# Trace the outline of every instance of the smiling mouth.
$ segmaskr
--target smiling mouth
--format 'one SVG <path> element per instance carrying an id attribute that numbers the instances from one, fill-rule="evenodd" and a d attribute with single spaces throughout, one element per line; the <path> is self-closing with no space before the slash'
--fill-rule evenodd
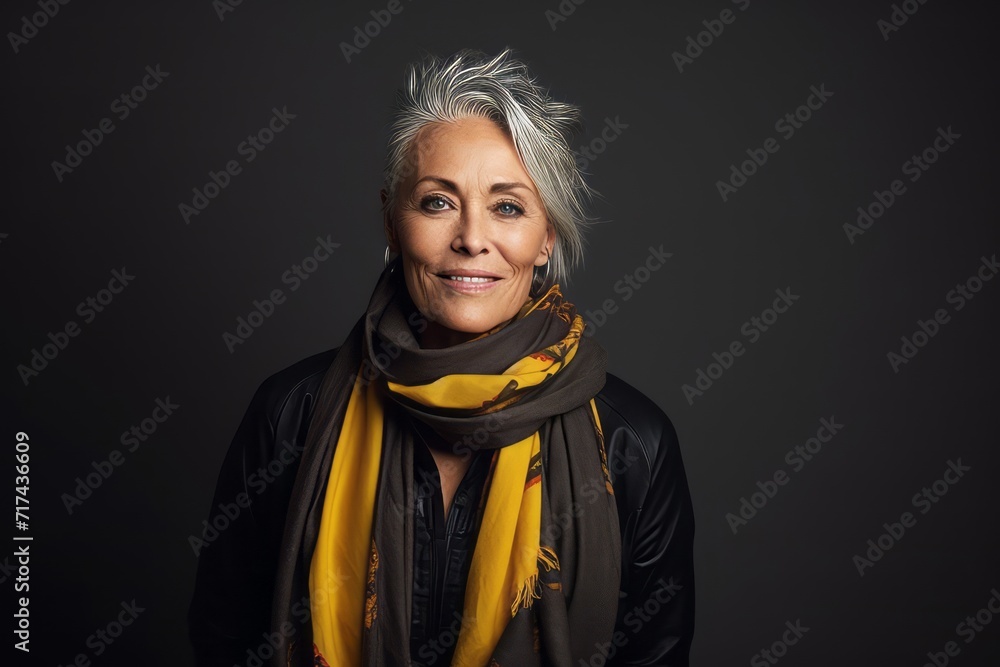
<path id="1" fill-rule="evenodd" d="M 477 295 L 490 293 L 502 279 L 501 277 L 487 275 L 483 276 L 455 275 L 444 273 L 436 275 L 449 289 L 453 293 L 468 295 Z"/>
<path id="2" fill-rule="evenodd" d="M 455 282 L 461 282 L 477 284 L 495 282 L 498 278 L 482 277 L 459 276 L 443 275 L 439 275 L 441 278 Z"/>

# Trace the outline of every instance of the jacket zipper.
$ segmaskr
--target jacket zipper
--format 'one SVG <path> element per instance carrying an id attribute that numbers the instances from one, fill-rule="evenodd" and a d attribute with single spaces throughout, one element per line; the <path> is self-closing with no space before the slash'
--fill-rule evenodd
<path id="1" fill-rule="evenodd" d="M 432 611 L 434 629 L 431 635 L 435 640 L 439 637 L 442 627 L 443 602 L 444 596 L 441 592 L 443 587 L 447 584 L 450 562 L 451 542 L 457 521 L 457 517 L 463 512 L 466 501 L 465 494 L 461 492 L 461 483 L 460 488 L 457 492 L 446 521 L 443 552 L 439 554 L 435 552 L 433 569 L 435 576 L 432 588 L 434 589 Z M 439 569 L 443 570 L 441 578 L 437 579 L 437 573 Z M 438 561 L 444 560 L 443 565 Z"/>

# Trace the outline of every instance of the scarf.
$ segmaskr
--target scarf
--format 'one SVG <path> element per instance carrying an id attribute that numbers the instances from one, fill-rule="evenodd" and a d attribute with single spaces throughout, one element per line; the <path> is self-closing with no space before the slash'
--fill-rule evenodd
<path id="1" fill-rule="evenodd" d="M 618 516 L 594 397 L 605 384 L 606 353 L 596 342 L 582 336 L 585 323 L 555 284 L 539 297 L 528 301 L 513 319 L 467 342 L 441 349 L 421 349 L 413 334 L 427 326 L 407 294 L 398 258 L 382 272 L 367 308 L 332 361 L 319 389 L 287 515 L 274 590 L 272 624 L 273 665 L 409 666 L 413 571 L 413 446 L 420 446 L 407 419 L 418 419 L 454 445 L 454 452 L 494 450 L 480 530 L 470 564 L 461 622 L 452 664 L 466 667 L 505 666 L 574 666 L 598 652 L 597 646 L 611 639 L 617 612 L 621 547 Z"/>

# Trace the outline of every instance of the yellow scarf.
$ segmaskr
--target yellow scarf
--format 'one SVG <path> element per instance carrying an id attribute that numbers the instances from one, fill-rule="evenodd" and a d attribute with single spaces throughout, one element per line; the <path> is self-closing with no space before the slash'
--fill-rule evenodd
<path id="1" fill-rule="evenodd" d="M 362 664 L 362 630 L 370 626 L 380 610 L 373 585 L 380 558 L 372 538 L 373 515 L 379 476 L 383 428 L 383 408 L 374 383 L 364 383 L 359 372 L 351 394 L 333 458 L 309 580 L 314 646 L 322 665 L 351 666 Z M 505 627 L 520 606 L 529 607 L 538 594 L 538 564 L 558 569 L 560 565 L 551 548 L 540 544 L 541 494 L 540 438 L 537 431 L 519 442 L 500 448 L 469 573 L 464 605 L 464 618 L 452 665 L 481 667 L 487 662 Z M 565 338 L 551 347 L 521 358 L 499 375 L 454 374 L 420 386 L 406 386 L 390 382 L 389 389 L 424 405 L 440 407 L 480 408 L 489 413 L 503 408 L 505 396 L 543 382 L 573 360 L 585 323 L 576 314 Z M 591 398 L 590 407 L 599 430 L 596 403 Z"/>

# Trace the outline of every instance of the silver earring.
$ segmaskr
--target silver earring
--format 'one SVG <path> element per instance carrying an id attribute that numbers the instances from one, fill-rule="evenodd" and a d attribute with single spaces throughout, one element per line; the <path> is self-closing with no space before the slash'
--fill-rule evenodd
<path id="1" fill-rule="evenodd" d="M 385 251 L 384 258 L 384 263 L 385 267 L 388 267 L 390 262 L 390 248 L 387 244 Z M 390 270 L 390 274 L 394 270 L 395 266 Z"/>
<path id="2" fill-rule="evenodd" d="M 551 264 L 551 260 L 544 265 L 545 269 L 544 274 L 540 282 L 537 277 L 537 272 L 533 276 L 533 283 L 537 282 L 538 286 L 534 291 L 536 296 L 540 295 L 542 288 L 545 284 L 548 278 L 549 266 Z"/>

